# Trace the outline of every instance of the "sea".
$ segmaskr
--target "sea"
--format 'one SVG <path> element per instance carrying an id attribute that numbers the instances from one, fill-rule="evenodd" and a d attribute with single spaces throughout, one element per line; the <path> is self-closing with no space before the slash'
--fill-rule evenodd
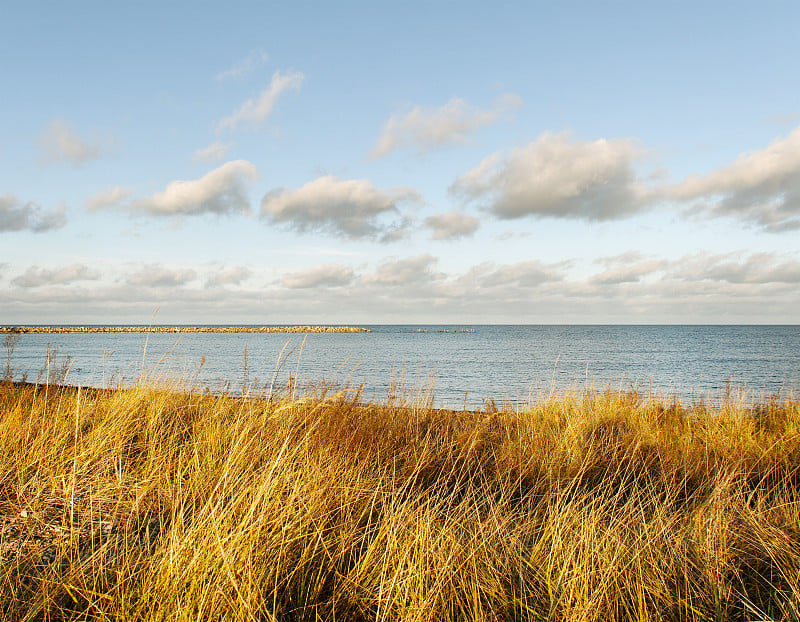
<path id="1" fill-rule="evenodd" d="M 12 350 L 0 351 L 3 368 L 10 367 L 14 380 L 61 381 L 71 385 L 102 387 L 129 386 L 141 380 L 197 390 L 261 396 L 294 390 L 295 395 L 359 389 L 362 402 L 398 402 L 448 408 L 520 407 L 552 396 L 587 390 L 637 391 L 640 395 L 691 402 L 742 399 L 752 402 L 800 396 L 800 326 L 746 325 L 363 325 L 369 333 L 146 333 L 24 334 Z"/>

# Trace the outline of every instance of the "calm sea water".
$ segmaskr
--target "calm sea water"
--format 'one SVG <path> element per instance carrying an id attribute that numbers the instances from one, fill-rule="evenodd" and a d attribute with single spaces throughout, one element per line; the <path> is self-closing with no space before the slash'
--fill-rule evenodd
<path id="1" fill-rule="evenodd" d="M 632 389 L 688 400 L 722 398 L 727 390 L 745 390 L 754 401 L 778 393 L 800 395 L 800 326 L 537 326 L 533 325 L 369 326 L 371 334 L 309 334 L 303 343 L 303 335 L 271 334 L 57 334 L 23 335 L 12 354 L 11 365 L 17 380 L 25 373 L 30 381 L 44 377 L 48 350 L 56 352 L 50 364 L 52 370 L 71 362 L 67 384 L 109 386 L 136 381 L 143 369 L 153 376 L 176 378 L 214 390 L 268 387 L 274 376 L 276 386 L 285 384 L 291 375 L 303 383 L 327 381 L 343 385 L 365 385 L 364 400 L 386 401 L 392 394 L 408 399 L 431 394 L 436 406 L 474 408 L 490 397 L 498 403 L 523 403 L 546 395 L 584 387 Z M 476 332 L 438 332 L 467 329 Z"/>

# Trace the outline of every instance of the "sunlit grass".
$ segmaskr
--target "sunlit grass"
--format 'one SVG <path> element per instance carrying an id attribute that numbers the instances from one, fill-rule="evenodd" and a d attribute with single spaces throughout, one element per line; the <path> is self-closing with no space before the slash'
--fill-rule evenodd
<path id="1" fill-rule="evenodd" d="M 114 391 L 6 383 L 0 384 L 0 553 L 0 618 L 11 620 L 783 620 L 800 619 L 800 402 L 790 399 L 754 405 L 743 399 L 693 407 L 629 393 L 594 391 L 550 398 L 523 408 L 493 412 L 452 412 L 411 404 L 364 405 L 358 392 L 325 393 L 300 398 L 244 399 L 152 384 Z"/>

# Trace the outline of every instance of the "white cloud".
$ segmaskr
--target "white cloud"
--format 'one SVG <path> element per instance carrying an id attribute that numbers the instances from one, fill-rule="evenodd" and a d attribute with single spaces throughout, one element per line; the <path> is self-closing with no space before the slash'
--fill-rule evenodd
<path id="1" fill-rule="evenodd" d="M 472 235 L 478 229 L 479 223 L 478 218 L 456 211 L 452 211 L 447 213 L 435 214 L 425 219 L 424 226 L 432 231 L 431 238 L 437 240 L 444 240 L 455 239 Z"/>
<path id="2" fill-rule="evenodd" d="M 433 273 L 432 268 L 438 259 L 428 254 L 421 254 L 417 256 L 398 260 L 391 260 L 383 263 L 372 273 L 362 278 L 363 283 L 385 286 L 399 286 L 433 281 L 445 277 L 440 273 Z"/>
<path id="3" fill-rule="evenodd" d="M 714 216 L 729 216 L 752 222 L 768 231 L 776 232 L 800 228 L 800 127 L 793 130 L 787 137 L 776 140 L 763 149 L 740 155 L 734 163 L 703 176 L 690 176 L 669 190 L 672 196 L 682 201 L 699 200 L 696 209 Z"/>
<path id="4" fill-rule="evenodd" d="M 250 73 L 254 70 L 268 61 L 268 55 L 262 50 L 254 50 L 246 57 L 236 62 L 229 68 L 217 74 L 214 78 L 219 81 L 234 78 L 238 78 Z"/>
<path id="5" fill-rule="evenodd" d="M 656 272 L 664 269 L 668 264 L 668 262 L 657 260 L 648 260 L 644 261 L 638 261 L 628 264 L 620 262 L 609 267 L 601 273 L 593 277 L 592 281 L 600 285 L 616 285 L 624 283 L 638 283 L 648 276 Z M 636 256 L 631 253 L 631 257 Z"/>
<path id="6" fill-rule="evenodd" d="M 322 287 L 336 287 L 349 284 L 354 280 L 354 273 L 352 268 L 333 263 L 321 263 L 307 269 L 285 275 L 281 280 L 281 284 L 285 287 L 293 289 L 298 289 Z"/>
<path id="7" fill-rule="evenodd" d="M 736 284 L 764 284 L 777 283 L 800 284 L 800 261 L 783 257 L 773 253 L 753 253 L 746 257 L 741 253 L 715 255 L 701 253 L 696 255 L 687 256 L 674 263 L 671 277 L 686 281 L 715 281 Z"/>
<path id="8" fill-rule="evenodd" d="M 96 280 L 100 278 L 99 273 L 82 264 L 74 264 L 63 268 L 53 269 L 46 269 L 35 266 L 30 267 L 21 275 L 15 278 L 11 282 L 12 284 L 23 288 L 33 288 L 48 285 L 66 284 L 74 281 L 87 280 Z"/>
<path id="9" fill-rule="evenodd" d="M 43 211 L 37 206 L 30 202 L 23 204 L 13 194 L 7 193 L 0 195 L 0 233 L 5 232 L 29 230 L 38 233 L 53 230 L 64 226 L 66 219 L 66 207 L 62 205 L 58 208 L 50 211 Z"/>
<path id="10" fill-rule="evenodd" d="M 219 270 L 208 275 L 206 281 L 206 287 L 217 287 L 227 285 L 238 285 L 243 281 L 250 277 L 252 273 L 250 269 L 242 266 L 236 266 L 225 270 Z"/>
<path id="11" fill-rule="evenodd" d="M 609 279 L 604 267 L 625 268 L 626 258 L 598 262 L 599 274 L 588 276 L 573 269 L 573 262 L 530 261 L 507 264 L 479 264 L 461 273 L 441 274 L 436 269 L 436 258 L 426 254 L 386 261 L 372 273 L 345 283 L 350 268 L 305 270 L 295 273 L 296 282 L 276 282 L 266 290 L 254 281 L 242 287 L 227 289 L 222 297 L 219 289 L 195 287 L 205 275 L 196 275 L 195 270 L 165 268 L 160 265 L 136 266 L 136 273 L 121 279 L 48 287 L 0 286 L 6 322 L 51 324 L 55 307 L 60 322 L 107 322 L 110 316 L 121 322 L 146 323 L 158 306 L 160 323 L 261 323 L 266 314 L 278 323 L 372 323 L 377 316 L 383 322 L 403 323 L 428 322 L 467 323 L 505 322 L 556 323 L 713 323 L 750 322 L 795 323 L 800 302 L 800 261 L 797 253 L 749 253 L 745 252 L 720 255 L 695 254 L 673 259 L 637 259 L 637 253 L 629 253 L 631 273 L 628 278 Z M 647 260 L 658 263 L 648 271 Z M 344 286 L 333 286 L 337 278 Z M 321 278 L 328 271 L 327 282 Z"/>
<path id="12" fill-rule="evenodd" d="M 568 263 L 545 263 L 538 260 L 530 260 L 494 267 L 487 263 L 476 267 L 475 272 L 478 284 L 483 288 L 505 287 L 509 286 L 530 288 L 538 286 L 547 282 L 560 281 L 564 279 L 563 271 Z"/>
<path id="13" fill-rule="evenodd" d="M 266 194 L 261 203 L 261 216 L 273 224 L 284 224 L 298 232 L 315 231 L 352 238 L 365 238 L 369 237 L 391 240 L 403 234 L 408 223 L 399 211 L 398 204 L 405 202 L 421 202 L 421 196 L 415 191 L 406 187 L 377 190 L 368 180 L 342 180 L 327 174 L 295 190 L 278 189 Z M 392 222 L 386 222 L 386 217 L 396 217 Z"/>
<path id="14" fill-rule="evenodd" d="M 638 251 L 627 251 L 620 254 L 612 256 L 606 256 L 595 259 L 593 263 L 606 266 L 627 265 L 640 261 L 644 259 L 644 255 Z"/>
<path id="15" fill-rule="evenodd" d="M 502 219 L 510 219 L 528 216 L 596 220 L 616 219 L 635 213 L 645 206 L 649 194 L 640 184 L 633 170 L 633 163 L 641 152 L 629 139 L 602 139 L 592 142 L 572 141 L 567 134 L 546 133 L 525 147 L 515 149 L 505 158 L 495 154 L 485 159 L 474 169 L 459 177 L 450 188 L 451 193 L 467 200 L 483 202 L 493 214 Z"/>
<path id="16" fill-rule="evenodd" d="M 229 150 L 233 145 L 233 143 L 225 143 L 215 142 L 210 145 L 196 151 L 193 157 L 194 162 L 206 161 L 207 162 L 220 162 L 225 159 Z"/>
<path id="17" fill-rule="evenodd" d="M 123 202 L 129 197 L 131 193 L 130 189 L 119 186 L 114 186 L 107 189 L 99 191 L 94 195 L 86 200 L 85 204 L 89 211 L 93 211 L 99 209 L 113 206 Z"/>
<path id="18" fill-rule="evenodd" d="M 174 181 L 168 184 L 165 190 L 145 199 L 135 201 L 128 207 L 132 210 L 159 216 L 186 215 L 194 215 L 206 213 L 221 214 L 242 212 L 249 213 L 249 201 L 246 194 L 246 181 L 258 178 L 258 171 L 253 164 L 244 160 L 235 160 L 224 164 L 197 180 L 183 181 Z"/>
<path id="19" fill-rule="evenodd" d="M 416 106 L 404 115 L 392 115 L 382 129 L 381 134 L 370 155 L 375 158 L 385 156 L 397 149 L 406 146 L 414 146 L 418 151 L 423 152 L 448 144 L 465 142 L 468 135 L 485 126 L 495 123 L 512 110 L 521 106 L 522 100 L 516 95 L 509 94 L 499 97 L 491 109 L 483 110 L 470 105 L 461 99 L 455 97 L 439 108 L 431 109 Z"/>
<path id="20" fill-rule="evenodd" d="M 39 136 L 40 157 L 42 161 L 46 163 L 62 161 L 77 166 L 87 161 L 101 156 L 103 149 L 98 142 L 90 143 L 81 138 L 67 121 L 60 119 L 54 119 L 50 125 L 43 129 Z"/>
<path id="21" fill-rule="evenodd" d="M 127 276 L 126 280 L 128 284 L 149 287 L 176 287 L 181 286 L 195 279 L 198 273 L 191 269 L 172 269 L 166 268 L 158 264 L 150 264 L 143 267 L 136 272 Z"/>
<path id="22" fill-rule="evenodd" d="M 265 122 L 270 115 L 279 96 L 288 89 L 298 90 L 304 81 L 304 75 L 298 72 L 290 71 L 284 74 L 279 71 L 273 74 L 270 84 L 257 97 L 247 100 L 234 112 L 220 121 L 218 125 L 218 131 L 226 129 L 234 130 L 240 123 L 246 123 L 257 126 Z"/>
<path id="23" fill-rule="evenodd" d="M 674 260 L 658 259 L 642 259 L 639 253 L 632 252 L 613 257 L 597 259 L 595 263 L 608 266 L 605 270 L 590 277 L 588 283 L 602 287 L 612 285 L 642 283 L 647 279 L 650 283 L 665 282 L 689 284 L 698 283 L 723 283 L 735 286 L 781 284 L 800 284 L 800 263 L 797 259 L 772 253 L 750 253 L 741 252 L 714 254 L 704 252 L 686 255 Z"/>

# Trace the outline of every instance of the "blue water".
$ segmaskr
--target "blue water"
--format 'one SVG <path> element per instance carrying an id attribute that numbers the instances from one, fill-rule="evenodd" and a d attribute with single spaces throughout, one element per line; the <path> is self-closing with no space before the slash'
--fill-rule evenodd
<path id="1" fill-rule="evenodd" d="M 743 391 L 754 401 L 774 395 L 800 395 L 800 326 L 538 326 L 532 325 L 384 326 L 369 326 L 371 333 L 337 334 L 298 335 L 237 333 L 137 334 L 24 334 L 12 353 L 11 366 L 17 379 L 26 373 L 28 381 L 45 378 L 48 348 L 57 352 L 51 359 L 51 370 L 69 367 L 66 383 L 97 386 L 114 386 L 135 381 L 144 368 L 152 377 L 181 378 L 199 388 L 263 391 L 273 382 L 279 387 L 295 376 L 299 384 L 328 382 L 365 387 L 363 399 L 384 402 L 392 396 L 404 399 L 428 399 L 441 407 L 478 407 L 488 398 L 501 403 L 521 404 L 549 394 L 590 387 L 640 391 L 687 400 L 720 400 L 728 390 Z M 437 332 L 456 329 L 476 332 Z"/>

